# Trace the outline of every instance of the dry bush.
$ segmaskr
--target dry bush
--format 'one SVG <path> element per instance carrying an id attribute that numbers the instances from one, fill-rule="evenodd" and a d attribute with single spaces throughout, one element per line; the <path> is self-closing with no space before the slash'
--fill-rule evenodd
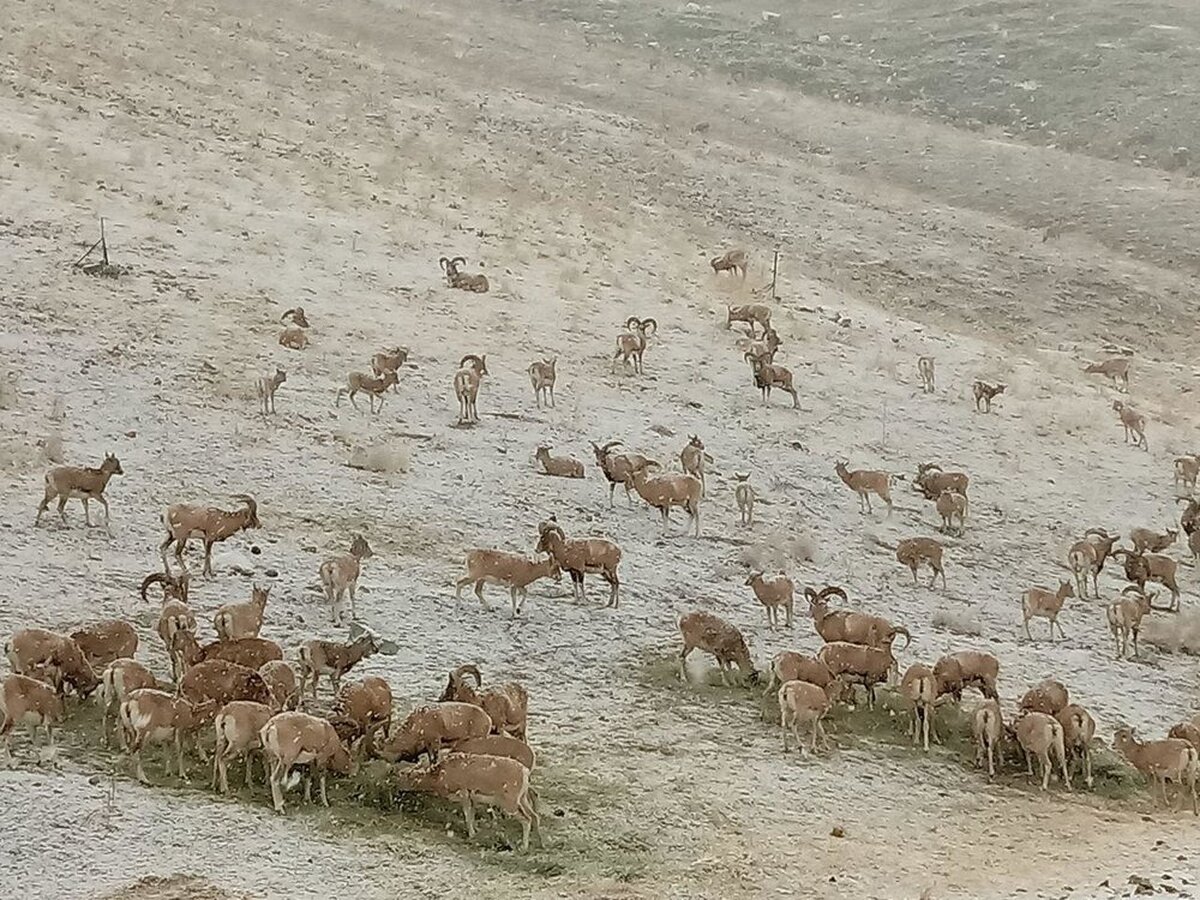
<path id="1" fill-rule="evenodd" d="M 776 532 L 757 543 L 742 549 L 739 556 L 740 562 L 754 571 L 773 571 L 787 569 L 794 563 L 812 562 L 816 559 L 817 545 L 815 537 L 810 533 L 793 534 L 789 532 Z"/>
<path id="2" fill-rule="evenodd" d="M 406 473 L 409 469 L 411 458 L 408 448 L 402 444 L 384 441 L 366 446 L 356 446 L 352 448 L 346 464 L 353 468 L 382 473 Z"/>
<path id="3" fill-rule="evenodd" d="M 65 452 L 63 439 L 59 431 L 55 430 L 47 434 L 39 443 L 41 460 L 48 463 L 61 464 L 65 462 Z"/>
<path id="4" fill-rule="evenodd" d="M 253 401 L 257 400 L 256 376 L 248 374 L 240 378 L 220 372 L 211 380 L 211 391 L 217 398 L 240 401 Z"/>
<path id="5" fill-rule="evenodd" d="M 937 609 L 932 616 L 931 623 L 934 628 L 948 631 L 955 634 L 970 636 L 979 636 L 982 632 L 982 626 L 977 612 L 971 608 L 963 609 Z"/>
<path id="6" fill-rule="evenodd" d="M 1140 641 L 1166 653 L 1185 653 L 1191 655 L 1200 655 L 1200 610 L 1187 610 L 1173 616 L 1152 614 L 1143 621 L 1140 634 Z"/>
<path id="7" fill-rule="evenodd" d="M 15 372 L 10 371 L 0 374 L 0 409 L 8 410 L 16 407 L 19 390 L 19 379 Z"/>

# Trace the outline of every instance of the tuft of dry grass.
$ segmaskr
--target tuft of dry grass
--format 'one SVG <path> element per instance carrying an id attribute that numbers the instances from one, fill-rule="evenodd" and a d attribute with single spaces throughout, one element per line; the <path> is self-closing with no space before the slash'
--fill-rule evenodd
<path id="1" fill-rule="evenodd" d="M 780 531 L 767 536 L 757 543 L 742 549 L 739 555 L 740 562 L 751 569 L 759 571 L 773 571 L 788 568 L 789 564 L 811 562 L 815 561 L 818 549 L 815 537 L 810 531 L 797 534 Z"/>
<path id="2" fill-rule="evenodd" d="M 61 464 L 65 461 L 64 441 L 60 432 L 53 430 L 46 435 L 39 443 L 41 460 L 48 463 Z"/>
<path id="3" fill-rule="evenodd" d="M 1166 653 L 1183 653 L 1191 655 L 1200 655 L 1200 610 L 1185 610 L 1175 615 L 1162 615 L 1152 614 L 1143 620 L 1140 633 L 1140 641 Z"/>
<path id="4" fill-rule="evenodd" d="M 396 442 L 383 441 L 366 446 L 356 446 L 351 449 L 347 462 L 351 468 L 388 474 L 405 473 L 410 469 L 411 457 L 408 447 Z"/>
<path id="5" fill-rule="evenodd" d="M 15 372 L 9 371 L 0 375 L 0 409 L 8 410 L 16 408 L 19 391 L 19 378 Z"/>
<path id="6" fill-rule="evenodd" d="M 964 609 L 937 609 L 932 616 L 931 623 L 934 628 L 948 631 L 955 634 L 971 636 L 978 636 L 982 634 L 982 624 L 977 612 L 971 608 Z"/>

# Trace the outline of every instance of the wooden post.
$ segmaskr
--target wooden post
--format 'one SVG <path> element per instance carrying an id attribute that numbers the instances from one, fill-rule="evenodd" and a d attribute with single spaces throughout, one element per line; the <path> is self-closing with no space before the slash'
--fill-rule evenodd
<path id="1" fill-rule="evenodd" d="M 101 235 L 100 242 L 101 246 L 103 263 L 106 268 L 109 264 L 109 261 L 107 253 L 107 248 L 105 234 L 105 221 L 104 217 L 100 217 Z"/>
<path id="2" fill-rule="evenodd" d="M 777 246 L 774 251 L 772 271 L 771 294 L 771 299 L 776 302 L 779 298 L 776 291 L 778 267 L 780 253 Z"/>

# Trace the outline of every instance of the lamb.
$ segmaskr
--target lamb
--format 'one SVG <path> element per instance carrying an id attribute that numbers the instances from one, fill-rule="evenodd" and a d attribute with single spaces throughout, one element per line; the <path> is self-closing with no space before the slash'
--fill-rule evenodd
<path id="1" fill-rule="evenodd" d="M 343 745 L 331 722 L 299 711 L 277 713 L 269 719 L 259 732 L 265 758 L 270 765 L 269 777 L 275 811 L 284 814 L 283 785 L 288 778 L 292 765 L 307 764 L 317 771 L 319 780 L 321 803 L 327 808 L 326 777 L 329 770 L 342 774 L 351 774 L 354 768 L 350 754 Z"/>
<path id="2" fill-rule="evenodd" d="M 332 690 L 336 695 L 343 675 L 363 659 L 379 651 L 379 642 L 373 634 L 367 631 L 357 635 L 352 625 L 352 643 L 346 644 L 321 640 L 310 640 L 300 647 L 300 679 L 299 690 L 302 695 L 306 685 L 311 679 L 311 697 L 316 698 L 318 680 L 322 674 L 328 674 Z"/>
<path id="3" fill-rule="evenodd" d="M 100 682 L 77 644 L 67 636 L 36 628 L 27 628 L 16 631 L 5 644 L 4 651 L 15 673 L 35 677 L 46 674 L 58 695 L 63 696 L 67 687 L 74 689 L 82 698 L 88 697 Z"/>
<path id="4" fill-rule="evenodd" d="M 1179 457 L 1174 460 L 1174 484 L 1176 488 L 1182 486 L 1190 491 L 1195 491 L 1198 477 L 1200 477 L 1200 455 L 1188 455 Z"/>
<path id="5" fill-rule="evenodd" d="M 180 630 L 175 633 L 171 650 L 173 657 L 177 656 L 181 658 L 184 671 L 199 663 L 211 660 L 222 660 L 256 670 L 269 662 L 282 660 L 282 650 L 276 642 L 256 637 L 214 641 L 202 647 L 191 632 Z"/>
<path id="6" fill-rule="evenodd" d="M 968 500 L 966 495 L 950 490 L 944 490 L 937 500 L 935 508 L 942 519 L 942 531 L 950 531 L 953 527 L 954 519 L 957 515 L 959 522 L 959 534 L 965 529 L 965 520 L 968 510 Z"/>
<path id="7" fill-rule="evenodd" d="M 399 370 L 405 365 L 409 355 L 408 348 L 394 347 L 379 352 L 373 355 L 371 361 L 372 372 L 377 378 L 381 378 L 390 373 L 396 374 L 398 379 Z M 391 385 L 394 393 L 398 391 L 398 380 Z"/>
<path id="8" fill-rule="evenodd" d="M 669 525 L 669 514 L 672 507 L 681 506 L 689 515 L 691 521 L 694 525 L 694 535 L 700 537 L 700 503 L 703 492 L 702 483 L 700 479 L 688 474 L 669 474 L 659 475 L 652 478 L 648 474 L 650 466 L 635 470 L 632 476 L 633 489 L 651 506 L 659 510 L 665 532 Z"/>
<path id="9" fill-rule="evenodd" d="M 335 714 L 353 721 L 361 733 L 368 736 L 368 742 L 377 730 L 382 730 L 385 734 L 391 726 L 393 699 L 390 686 L 386 680 L 377 676 L 370 676 L 360 680 L 342 685 L 335 697 L 333 708 Z"/>
<path id="10" fill-rule="evenodd" d="M 133 691 L 145 688 L 157 689 L 160 687 L 155 677 L 146 667 L 130 658 L 114 659 L 101 674 L 101 682 L 96 697 L 101 710 L 101 727 L 103 744 L 108 747 L 110 740 L 109 718 L 113 717 L 119 724 L 120 720 L 120 706 Z M 120 729 L 119 733 L 124 744 L 124 730 Z"/>
<path id="11" fill-rule="evenodd" d="M 1162 535 L 1149 529 L 1137 527 L 1131 530 L 1130 537 L 1135 553 L 1160 553 L 1176 542 L 1178 535 L 1178 529 L 1167 529 Z"/>
<path id="12" fill-rule="evenodd" d="M 459 667 L 449 672 L 447 685 L 439 699 L 440 702 L 463 702 L 479 706 L 488 714 L 495 732 L 526 740 L 527 723 L 528 695 L 524 687 L 516 683 L 507 683 L 482 690 L 482 677 L 478 666 L 468 664 Z M 473 688 L 463 675 L 471 675 L 477 684 Z"/>
<path id="13" fill-rule="evenodd" d="M 749 475 L 734 474 L 738 483 L 735 488 L 735 498 L 739 511 L 741 524 L 748 527 L 753 525 L 753 514 L 756 496 L 753 486 L 749 482 Z"/>
<path id="14" fill-rule="evenodd" d="M 918 372 L 922 385 L 922 389 L 923 393 L 933 393 L 935 389 L 934 366 L 934 358 L 930 356 L 920 356 L 918 359 Z"/>
<path id="15" fill-rule="evenodd" d="M 271 705 L 272 696 L 266 683 L 257 670 L 221 659 L 211 659 L 197 664 L 184 673 L 179 683 L 178 696 L 192 703 L 198 722 L 208 721 L 224 704 L 237 700 L 245 700 Z"/>
<path id="16" fill-rule="evenodd" d="M 95 670 L 101 670 L 116 659 L 134 657 L 138 644 L 138 636 L 132 625 L 122 620 L 110 619 L 87 626 L 71 633 L 70 638 L 79 648 L 88 664 Z"/>
<path id="17" fill-rule="evenodd" d="M 1124 557 L 1125 577 L 1143 589 L 1148 581 L 1153 581 L 1163 585 L 1170 591 L 1172 598 L 1169 611 L 1177 611 L 1179 607 L 1180 591 L 1177 582 L 1178 563 L 1173 559 L 1164 555 L 1133 553 L 1122 548 L 1113 552 L 1114 558 Z"/>
<path id="18" fill-rule="evenodd" d="M 978 380 L 973 383 L 973 393 L 977 412 L 991 413 L 992 407 L 992 402 L 996 396 L 1003 394 L 1006 390 L 1006 384 L 993 385 Z"/>
<path id="19" fill-rule="evenodd" d="M 932 570 L 929 588 L 933 587 L 937 577 L 942 576 L 943 589 L 947 588 L 943 564 L 943 546 L 936 540 L 929 538 L 909 538 L 899 542 L 896 549 L 896 559 L 910 569 L 914 578 L 914 584 L 917 584 L 917 570 L 922 562 L 928 562 Z"/>
<path id="20" fill-rule="evenodd" d="M 621 441 L 611 441 L 600 447 L 592 441 L 592 445 L 597 464 L 608 481 L 610 488 L 610 509 L 613 505 L 613 494 L 618 483 L 625 487 L 627 501 L 631 506 L 632 474 L 639 469 L 651 465 L 658 465 L 655 461 L 641 454 L 635 453 L 614 453 L 613 448 L 620 445 Z"/>
<path id="21" fill-rule="evenodd" d="M 914 487 L 920 491 L 927 500 L 938 500 L 946 490 L 965 496 L 968 494 L 969 476 L 962 472 L 944 472 L 939 464 L 933 463 L 924 463 L 918 465 L 917 473 L 913 480 Z"/>
<path id="22" fill-rule="evenodd" d="M 358 409 L 355 397 L 360 391 L 368 394 L 369 408 L 372 414 L 381 411 L 385 393 L 398 383 L 398 373 L 394 370 L 385 372 L 378 376 L 361 372 L 350 372 L 347 376 L 347 385 L 338 389 L 335 399 L 335 406 L 340 406 L 340 401 L 343 396 L 348 396 L 353 408 Z"/>
<path id="23" fill-rule="evenodd" d="M 551 407 L 555 406 L 554 397 L 554 387 L 556 380 L 556 356 L 540 361 L 534 361 L 528 368 L 528 372 L 535 395 L 535 401 L 538 408 L 542 408 L 543 398 Z"/>
<path id="24" fill-rule="evenodd" d="M 706 492 L 705 470 L 704 465 L 706 456 L 703 443 L 697 435 L 690 435 L 688 443 L 680 453 L 681 466 L 684 472 L 698 479 L 701 484 L 701 495 L 703 496 Z"/>
<path id="25" fill-rule="evenodd" d="M 1094 737 L 1096 728 L 1094 719 L 1086 709 L 1074 704 L 1069 704 L 1057 713 L 1055 717 L 1062 727 L 1065 753 L 1068 758 L 1078 755 L 1080 759 L 1080 769 L 1089 790 L 1094 783 L 1092 771 L 1091 744 Z"/>
<path id="26" fill-rule="evenodd" d="M 866 470 L 848 470 L 846 462 L 839 460 L 835 465 L 835 471 L 838 476 L 860 498 L 860 512 L 873 512 L 869 495 L 874 492 L 887 506 L 889 517 L 894 507 L 890 496 L 891 475 L 885 472 Z"/>
<path id="27" fill-rule="evenodd" d="M 516 760 L 497 756 L 475 755 L 451 752 L 427 769 L 416 768 L 397 771 L 395 778 L 399 790 L 426 793 L 462 803 L 469 838 L 475 836 L 474 803 L 500 806 L 506 813 L 519 819 L 522 825 L 522 851 L 528 851 L 531 828 L 536 833 L 540 844 L 540 820 L 531 797 L 528 769 Z"/>
<path id="28" fill-rule="evenodd" d="M 1060 636 L 1066 637 L 1058 621 L 1058 616 L 1066 598 L 1076 596 L 1071 581 L 1067 580 L 1061 582 L 1056 592 L 1042 587 L 1033 587 L 1026 590 L 1022 596 L 1023 625 L 1028 639 L 1033 640 L 1028 625 L 1031 618 L 1046 618 L 1050 624 L 1050 638 L 1054 640 L 1054 630 L 1057 626 Z"/>
<path id="29" fill-rule="evenodd" d="M 1035 754 L 1039 758 L 1042 770 L 1042 791 L 1047 790 L 1052 769 L 1051 757 L 1056 756 L 1060 765 L 1064 785 L 1069 791 L 1071 787 L 1066 761 L 1063 726 L 1051 715 L 1038 712 L 1027 712 L 1017 719 L 1015 730 L 1017 740 L 1023 751 L 1027 766 L 1027 774 L 1032 777 L 1034 773 L 1032 759 Z"/>
<path id="30" fill-rule="evenodd" d="M 64 719 L 63 701 L 59 695 L 42 681 L 20 674 L 10 674 L 0 682 L 0 714 L 3 720 L 0 726 L 0 735 L 3 739 L 4 760 L 11 760 L 12 730 L 18 725 L 24 725 L 28 728 L 35 747 L 37 746 L 37 728 L 43 728 L 49 745 L 53 748 L 53 728 Z"/>
<path id="31" fill-rule="evenodd" d="M 120 719 L 125 735 L 128 751 L 134 755 L 136 762 L 136 775 L 141 782 L 149 783 L 143 765 L 141 753 L 144 746 L 169 742 L 174 742 L 177 773 L 181 779 L 186 780 L 182 746 L 184 736 L 194 731 L 200 721 L 195 706 L 187 698 L 174 696 L 161 690 L 145 688 L 131 692 L 120 707 Z"/>
<path id="32" fill-rule="evenodd" d="M 832 672 L 825 663 L 813 657 L 790 651 L 782 651 L 773 657 L 767 680 L 767 684 L 763 696 L 763 700 L 777 691 L 782 684 L 791 681 L 804 681 L 825 689 L 836 681 L 840 688 L 830 697 L 837 699 L 853 700 L 853 687 L 835 678 Z M 762 718 L 766 719 L 766 711 L 764 706 Z"/>
<path id="33" fill-rule="evenodd" d="M 918 663 L 909 666 L 900 682 L 900 693 L 912 706 L 912 718 L 909 732 L 915 745 L 919 738 L 922 742 L 924 751 L 928 752 L 931 732 L 936 743 L 938 739 L 934 722 L 935 706 L 940 691 L 937 678 L 932 668 Z"/>
<path id="34" fill-rule="evenodd" d="M 1102 361 L 1090 364 L 1084 368 L 1084 374 L 1099 374 L 1110 378 L 1115 387 L 1120 380 L 1128 393 L 1130 361 L 1126 357 L 1113 357 Z"/>
<path id="35" fill-rule="evenodd" d="M 745 584 L 751 587 L 756 597 L 766 610 L 769 627 L 773 631 L 778 624 L 779 608 L 783 607 L 786 613 L 786 627 L 791 628 L 793 623 L 794 583 L 785 574 L 767 581 L 762 572 L 754 572 L 746 579 Z"/>
<path id="36" fill-rule="evenodd" d="M 1186 739 L 1174 738 L 1144 742 L 1137 739 L 1132 728 L 1122 726 L 1114 733 L 1114 748 L 1119 752 L 1139 771 L 1148 777 L 1152 777 L 1161 790 L 1164 807 L 1168 804 L 1166 789 L 1167 779 L 1176 782 L 1178 786 L 1175 809 L 1179 809 L 1185 789 L 1191 793 L 1194 816 L 1200 812 L 1197 807 L 1196 783 L 1198 762 L 1197 751 Z"/>
<path id="37" fill-rule="evenodd" d="M 803 755 L 803 746 L 799 731 L 800 724 L 807 724 L 811 736 L 810 753 L 815 754 L 817 750 L 817 739 L 821 740 L 823 746 L 828 747 L 828 739 L 821 722 L 832 706 L 834 696 L 841 691 L 841 683 L 836 681 L 824 688 L 802 680 L 792 680 L 784 683 L 779 689 L 777 694 L 780 711 L 780 723 L 783 739 L 783 751 L 787 753 L 789 731 L 795 739 L 798 751 Z"/>
<path id="38" fill-rule="evenodd" d="M 456 582 L 456 608 L 461 598 L 461 591 L 467 584 L 474 583 L 475 592 L 485 610 L 492 610 L 484 597 L 483 588 L 486 583 L 501 584 L 510 588 L 513 618 L 522 612 L 529 585 L 541 578 L 553 578 L 557 581 L 561 581 L 561 570 L 553 556 L 530 560 L 521 555 L 498 550 L 472 549 L 466 555 L 466 574 Z"/>
<path id="39" fill-rule="evenodd" d="M 277 367 L 274 374 L 261 377 L 256 381 L 256 389 L 260 406 L 260 411 L 263 416 L 276 413 L 275 398 L 278 388 L 285 382 L 287 377 L 285 371 Z"/>
<path id="40" fill-rule="evenodd" d="M 727 305 L 727 319 L 726 328 L 730 329 L 734 322 L 743 322 L 749 324 L 751 336 L 753 336 L 756 324 L 761 325 L 765 334 L 769 330 L 772 311 L 768 304 L 755 304 L 742 305 Z"/>
<path id="41" fill-rule="evenodd" d="M 1084 539 L 1073 544 L 1068 553 L 1068 566 L 1075 576 L 1080 598 L 1087 598 L 1086 586 L 1088 573 L 1092 576 L 1093 596 L 1098 598 L 1098 575 L 1108 558 L 1112 554 L 1114 546 L 1119 539 L 1119 535 L 1109 536 L 1105 530 L 1095 528 L 1086 530 Z"/>
<path id="42" fill-rule="evenodd" d="M 1023 712 L 1038 712 L 1050 716 L 1054 716 L 1069 704 L 1069 694 L 1067 689 L 1061 682 L 1051 679 L 1046 679 L 1025 693 L 1020 702 L 1019 709 Z"/>
<path id="43" fill-rule="evenodd" d="M 492 720 L 482 708 L 475 704 L 459 702 L 440 702 L 415 709 L 387 735 L 382 745 L 374 749 L 377 756 L 390 762 L 418 760 L 424 754 L 430 762 L 436 762 L 443 747 L 488 736 L 493 730 Z"/>
<path id="44" fill-rule="evenodd" d="M 723 271 L 729 271 L 736 275 L 739 271 L 742 279 L 746 277 L 747 253 L 742 248 L 726 251 L 723 255 L 711 258 L 710 263 L 715 275 Z"/>
<path id="45" fill-rule="evenodd" d="M 438 261 L 446 275 L 449 286 L 456 289 L 478 293 L 487 293 L 489 289 L 488 279 L 481 273 L 473 275 L 459 272 L 458 265 L 466 265 L 466 259 L 460 256 L 449 259 L 443 257 Z"/>
<path id="46" fill-rule="evenodd" d="M 632 316 L 627 319 L 625 326 L 626 331 L 616 337 L 616 348 L 611 365 L 615 369 L 617 358 L 621 359 L 622 365 L 627 368 L 632 360 L 634 374 L 644 374 L 643 357 L 649 337 L 657 333 L 657 321 L 652 318 L 641 319 Z"/>
<path id="47" fill-rule="evenodd" d="M 486 365 L 486 354 L 482 355 L 467 354 L 463 356 L 453 380 L 453 387 L 460 406 L 459 424 L 478 422 L 477 398 L 483 375 L 489 375 Z"/>
<path id="48" fill-rule="evenodd" d="M 584 467 L 583 463 L 571 457 L 555 457 L 550 455 L 550 446 L 539 446 L 536 451 L 535 458 L 543 466 L 544 474 L 555 477 L 573 478 L 580 479 L 584 478 Z"/>
<path id="49" fill-rule="evenodd" d="M 799 408 L 798 393 L 794 387 L 794 378 L 792 372 L 785 367 L 768 363 L 754 354 L 747 352 L 743 357 L 750 365 L 756 386 L 760 389 L 764 405 L 769 402 L 770 393 L 773 388 L 777 388 L 791 395 L 793 402 L 793 408 Z"/>
<path id="50" fill-rule="evenodd" d="M 976 766 L 981 766 L 986 754 L 989 781 L 995 776 L 995 758 L 998 754 L 1003 766 L 1003 752 L 1001 740 L 1005 730 L 1002 713 L 998 699 L 988 698 L 981 702 L 975 709 L 972 715 L 972 732 L 976 747 Z"/>
<path id="51" fill-rule="evenodd" d="M 964 689 L 969 686 L 975 686 L 986 699 L 998 699 L 997 683 L 999 672 L 999 662 L 995 656 L 989 653 L 978 651 L 961 651 L 941 657 L 934 666 L 934 675 L 938 678 L 939 691 L 943 694 L 949 694 L 957 701 L 961 701 Z"/>
<path id="52" fill-rule="evenodd" d="M 252 783 L 253 753 L 262 749 L 261 731 L 276 712 L 269 705 L 248 701 L 233 701 L 223 706 L 214 719 L 214 728 L 216 739 L 213 766 L 213 789 L 219 789 L 223 795 L 229 792 L 227 768 L 230 761 L 245 756 L 245 784 L 248 788 Z"/>
<path id="53" fill-rule="evenodd" d="M 696 611 L 683 615 L 677 623 L 683 640 L 683 645 L 679 659 L 679 675 L 681 681 L 687 682 L 686 659 L 691 652 L 698 648 L 711 654 L 715 657 L 719 667 L 723 684 L 730 685 L 729 674 L 732 665 L 737 665 L 740 671 L 752 681 L 756 676 L 748 648 L 744 638 L 737 628 L 711 613 Z"/>
<path id="54" fill-rule="evenodd" d="M 213 618 L 214 628 L 219 638 L 226 641 L 247 638 L 257 637 L 263 624 L 265 608 L 269 598 L 270 587 L 262 588 L 253 584 L 251 600 L 225 604 L 219 607 Z"/>
<path id="55" fill-rule="evenodd" d="M 860 684 L 867 690 L 868 708 L 875 708 L 875 686 L 886 681 L 896 662 L 889 646 L 874 647 L 841 641 L 825 643 L 816 657 L 827 666 L 834 676 L 849 684 Z"/>
<path id="56" fill-rule="evenodd" d="M 278 709 L 285 710 L 295 709 L 299 701 L 299 693 L 298 684 L 295 672 L 291 665 L 281 660 L 274 660 L 263 663 L 257 670 L 267 685 L 273 700 L 273 706 Z"/>
<path id="57" fill-rule="evenodd" d="M 325 559 L 319 568 L 319 576 L 326 598 L 330 605 L 332 622 L 339 623 L 341 619 L 339 608 L 345 595 L 349 593 L 352 622 L 356 617 L 355 597 L 362 561 L 374 555 L 365 538 L 355 533 L 352 538 L 349 553 Z"/>
<path id="58" fill-rule="evenodd" d="M 605 608 L 619 608 L 619 582 L 618 568 L 622 554 L 621 548 L 613 542 L 599 538 L 573 539 L 568 541 L 555 519 L 552 518 L 539 524 L 539 538 L 535 552 L 548 553 L 562 570 L 567 572 L 572 578 L 574 597 L 577 602 L 586 602 L 586 593 L 584 587 L 584 575 L 589 572 L 598 572 L 610 584 L 610 598 Z"/>
<path id="59" fill-rule="evenodd" d="M 1145 419 L 1144 415 L 1118 400 L 1113 402 L 1112 409 L 1117 412 L 1119 420 L 1123 426 L 1125 443 L 1129 443 L 1132 437 L 1135 446 L 1148 451 L 1148 446 L 1145 434 Z"/>
<path id="60" fill-rule="evenodd" d="M 40 524 L 42 514 L 46 511 L 51 500 L 57 498 L 59 518 L 66 524 L 65 507 L 68 499 L 80 499 L 84 508 L 86 526 L 93 527 L 90 517 L 89 500 L 96 500 L 102 505 L 105 515 L 104 528 L 111 535 L 109 508 L 104 492 L 112 476 L 125 474 L 116 455 L 106 454 L 99 468 L 68 466 L 55 467 L 47 472 L 44 479 L 45 485 L 44 496 L 39 506 L 35 520 L 35 527 Z"/>
<path id="61" fill-rule="evenodd" d="M 194 537 L 200 538 L 204 545 L 204 563 L 202 575 L 213 576 L 211 557 L 213 545 L 223 541 L 244 530 L 260 527 L 256 502 L 252 496 L 241 494 L 233 497 L 244 505 L 240 509 L 232 511 L 186 504 L 175 504 L 165 509 L 161 518 L 168 535 L 160 546 L 160 554 L 167 569 L 166 551 L 174 542 L 176 559 L 181 569 L 187 569 L 183 557 L 187 541 Z"/>
<path id="62" fill-rule="evenodd" d="M 1142 588 L 1136 585 L 1129 585 L 1123 591 L 1123 598 L 1106 607 L 1106 617 L 1116 647 L 1117 659 L 1121 659 L 1127 654 L 1130 637 L 1132 637 L 1134 659 L 1138 658 L 1139 653 L 1137 643 L 1141 621 L 1151 610 L 1151 596 L 1147 595 Z"/>

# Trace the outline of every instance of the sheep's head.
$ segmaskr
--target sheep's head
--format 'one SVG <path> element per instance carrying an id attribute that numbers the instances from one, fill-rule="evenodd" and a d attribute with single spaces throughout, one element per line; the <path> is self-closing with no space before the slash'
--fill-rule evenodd
<path id="1" fill-rule="evenodd" d="M 361 535 L 355 534 L 350 547 L 350 554 L 359 559 L 365 559 L 374 556 L 373 552 L 365 538 Z"/>
<path id="2" fill-rule="evenodd" d="M 101 473 L 112 475 L 120 475 L 124 474 L 120 463 L 117 457 L 111 454 L 106 454 L 100 468 Z"/>

